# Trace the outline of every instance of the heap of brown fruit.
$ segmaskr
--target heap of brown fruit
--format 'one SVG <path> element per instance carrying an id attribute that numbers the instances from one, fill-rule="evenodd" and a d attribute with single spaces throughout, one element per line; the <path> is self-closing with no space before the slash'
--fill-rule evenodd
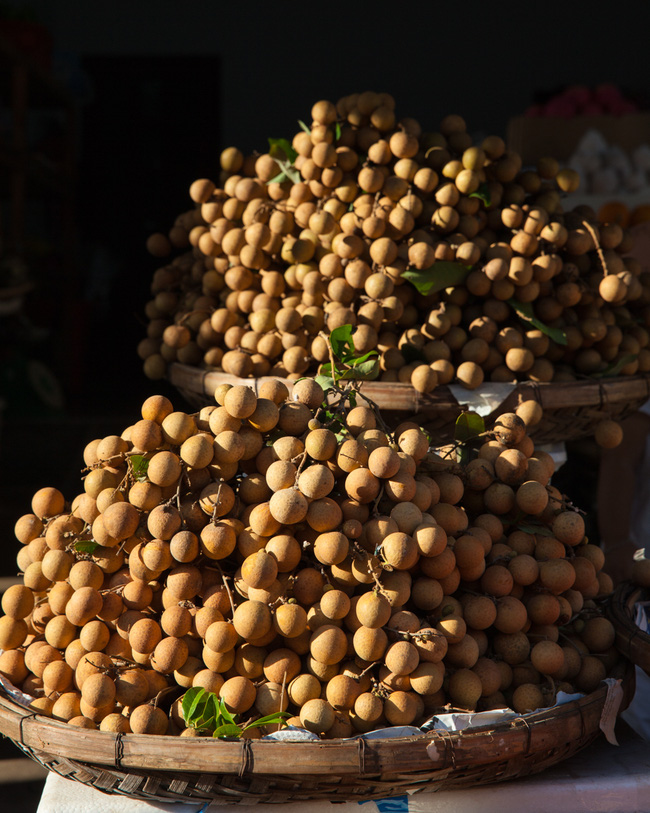
<path id="1" fill-rule="evenodd" d="M 365 92 L 313 105 L 310 126 L 306 125 L 288 142 L 273 143 L 269 152 L 245 156 L 236 148 L 225 149 L 220 156 L 221 173 L 216 180 L 198 179 L 190 187 L 191 207 L 178 216 L 167 234 L 156 233 L 147 241 L 149 252 L 165 261 L 153 275 L 150 301 L 146 304 L 147 336 L 137 346 L 147 377 L 163 378 L 171 361 L 221 370 L 238 377 L 273 375 L 294 380 L 328 360 L 325 334 L 346 323 L 355 326 L 354 345 L 360 353 L 378 349 L 382 380 L 410 383 L 422 393 L 453 381 L 473 389 L 485 381 L 564 381 L 596 373 L 628 375 L 650 371 L 650 276 L 630 254 L 633 235 L 616 224 L 598 224 L 594 211 L 585 205 L 564 211 L 565 194 L 576 189 L 576 174 L 547 157 L 529 170 L 499 136 L 488 136 L 475 145 L 460 115 L 445 116 L 436 132 L 425 132 L 416 119 L 396 117 L 394 98 L 384 93 Z"/>
<path id="2" fill-rule="evenodd" d="M 194 415 L 176 410 L 165 396 L 151 396 L 142 405 L 141 418 L 120 433 L 91 441 L 84 450 L 83 488 L 69 503 L 55 487 L 40 488 L 15 526 L 23 583 L 8 588 L 2 598 L 0 673 L 33 697 L 33 709 L 74 726 L 124 732 L 195 735 L 183 722 L 179 696 L 191 686 L 216 692 L 243 721 L 288 709 L 291 722 L 331 739 L 395 724 L 415 724 L 447 708 L 482 709 L 510 706 L 520 713 L 553 703 L 557 690 L 592 692 L 617 664 L 613 625 L 600 613 L 600 599 L 612 591 L 611 579 L 602 572 L 603 553 L 586 539 L 583 518 L 549 482 L 554 469 L 552 457 L 534 447 L 521 417 L 507 413 L 490 431 L 463 447 L 471 460 L 460 464 L 454 448 L 432 450 L 425 432 L 409 421 L 390 434 L 377 411 L 351 390 L 340 391 L 324 408 L 324 390 L 312 379 L 302 379 L 289 391 L 280 379 L 263 383 L 258 395 L 249 387 L 220 385 L 213 404 Z"/>

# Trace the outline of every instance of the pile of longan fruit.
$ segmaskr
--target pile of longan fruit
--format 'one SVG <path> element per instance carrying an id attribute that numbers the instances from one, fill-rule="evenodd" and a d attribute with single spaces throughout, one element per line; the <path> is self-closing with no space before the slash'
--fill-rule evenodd
<path id="1" fill-rule="evenodd" d="M 394 99 L 386 93 L 364 92 L 313 104 L 311 122 L 293 136 L 292 148 L 298 154 L 286 175 L 282 147 L 246 156 L 234 146 L 222 151 L 218 179 L 199 178 L 190 185 L 191 207 L 179 215 L 168 232 L 150 235 L 147 249 L 164 263 L 153 273 L 150 301 L 146 302 L 147 335 L 137 347 L 148 378 L 164 378 L 168 364 L 175 361 L 244 377 L 275 376 L 294 379 L 329 361 L 326 335 L 341 325 L 352 324 L 357 352 L 379 351 L 380 380 L 409 383 L 422 394 L 453 382 L 475 389 L 485 380 L 555 382 L 608 371 L 621 375 L 650 372 L 650 276 L 630 254 L 633 235 L 615 223 L 599 224 L 592 208 L 581 206 L 565 211 L 566 193 L 576 190 L 576 174 L 551 158 L 541 159 L 535 168 L 523 168 L 521 158 L 494 134 L 475 144 L 459 115 L 445 116 L 435 132 L 425 132 L 416 119 L 397 117 Z M 408 278 L 410 272 L 422 273 L 439 261 L 470 273 L 424 296 Z M 531 309 L 544 326 L 565 332 L 566 346 L 517 314 L 512 304 Z"/>
<path id="2" fill-rule="evenodd" d="M 217 693 L 242 722 L 287 709 L 290 723 L 328 738 L 345 737 L 389 725 L 418 724 L 438 711 L 510 706 L 520 713 L 553 704 L 557 690 L 591 692 L 618 664 L 612 624 L 601 614 L 602 599 L 613 591 L 600 548 L 587 542 L 582 515 L 549 483 L 555 466 L 549 454 L 535 449 L 523 419 L 536 408 L 503 415 L 489 432 L 474 440 L 469 462 L 460 464 L 454 445 L 434 450 L 419 425 L 406 420 L 391 434 L 375 407 L 347 393 L 338 402 L 322 407 L 325 394 L 318 382 L 305 377 L 289 389 L 281 379 L 269 379 L 258 387 L 219 385 L 214 404 L 192 414 L 176 410 L 164 395 L 146 398 L 139 419 L 120 434 L 95 439 L 84 448 L 83 488 L 69 503 L 56 487 L 41 487 L 15 525 L 22 582 L 9 587 L 2 597 L 0 673 L 33 698 L 32 709 L 75 726 L 118 732 L 196 735 L 183 721 L 181 698 L 190 686 Z"/>

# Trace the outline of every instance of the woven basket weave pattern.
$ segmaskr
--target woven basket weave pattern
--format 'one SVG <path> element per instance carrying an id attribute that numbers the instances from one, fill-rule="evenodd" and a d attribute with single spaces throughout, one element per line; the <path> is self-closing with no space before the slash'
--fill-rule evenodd
<path id="1" fill-rule="evenodd" d="M 337 740 L 298 743 L 249 740 L 226 742 L 200 738 L 192 739 L 101 732 L 79 729 L 33 714 L 0 694 L 0 732 L 11 738 L 29 756 L 55 773 L 106 792 L 151 801 L 197 802 L 214 801 L 248 804 L 316 800 L 347 801 L 386 798 L 409 792 L 457 789 L 518 778 L 539 772 L 562 761 L 589 745 L 599 735 L 599 723 L 608 692 L 605 684 L 591 694 L 570 703 L 517 718 L 494 727 L 485 727 L 456 732 L 433 732 L 408 738 Z M 628 693 L 632 677 L 628 669 L 623 683 Z"/>
<path id="2" fill-rule="evenodd" d="M 512 411 L 524 400 L 533 399 L 541 404 L 544 414 L 541 422 L 530 429 L 530 435 L 538 445 L 575 440 L 592 435 L 598 422 L 605 418 L 622 420 L 640 407 L 650 396 L 650 374 L 628 377 L 549 384 L 522 381 L 486 420 L 487 424 L 499 414 Z M 405 383 L 362 382 L 360 392 L 365 393 L 381 408 L 384 421 L 393 426 L 410 417 L 417 416 L 418 421 L 431 435 L 434 441 L 442 444 L 453 439 L 455 421 L 463 410 L 447 387 L 439 387 L 431 395 L 422 395 Z M 252 387 L 257 391 L 261 382 L 268 379 L 240 379 L 224 373 L 210 372 L 175 363 L 169 366 L 168 375 L 169 381 L 189 403 L 197 408 L 214 404 L 213 392 L 220 383 L 241 384 Z"/>

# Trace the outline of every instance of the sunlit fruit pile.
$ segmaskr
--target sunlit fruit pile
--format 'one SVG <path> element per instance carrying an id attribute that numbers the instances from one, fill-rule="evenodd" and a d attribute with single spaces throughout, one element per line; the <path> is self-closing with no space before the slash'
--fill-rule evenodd
<path id="1" fill-rule="evenodd" d="M 258 397 L 250 387 L 219 385 L 214 404 L 193 415 L 176 410 L 165 396 L 152 396 L 143 403 L 140 418 L 120 434 L 93 440 L 84 448 L 83 488 L 69 503 L 55 486 L 41 487 L 15 528 L 22 581 L 4 592 L 0 622 L 0 673 L 33 698 L 33 709 L 76 726 L 106 730 L 193 735 L 182 718 L 182 694 L 192 686 L 220 695 L 230 712 L 247 721 L 287 709 L 290 723 L 331 739 L 396 724 L 418 723 L 437 711 L 510 706 L 519 713 L 553 704 L 557 690 L 592 692 L 617 663 L 613 627 L 600 611 L 601 599 L 612 591 L 612 580 L 602 572 L 603 552 L 585 538 L 584 518 L 549 482 L 555 466 L 549 454 L 535 449 L 521 417 L 505 413 L 489 432 L 465 432 L 468 439 L 433 451 L 425 433 L 411 421 L 388 434 L 380 414 L 351 389 L 335 389 L 325 407 L 323 388 L 311 378 L 295 383 L 291 398 L 283 381 L 276 379 L 263 383 Z"/>
<path id="2" fill-rule="evenodd" d="M 380 351 L 380 379 L 409 383 L 423 393 L 454 381 L 472 389 L 485 381 L 563 381 L 590 374 L 625 375 L 649 371 L 650 277 L 630 255 L 632 235 L 616 223 L 599 224 L 593 209 L 582 206 L 565 212 L 566 194 L 577 187 L 577 174 L 551 158 L 541 159 L 535 168 L 522 167 L 521 159 L 496 135 L 474 143 L 460 115 L 445 116 L 435 132 L 426 132 L 414 118 L 398 118 L 391 95 L 366 92 L 314 104 L 310 119 L 291 140 L 270 139 L 268 151 L 246 156 L 234 146 L 222 151 L 218 179 L 200 178 L 190 185 L 190 208 L 178 216 L 167 233 L 152 234 L 146 245 L 163 263 L 153 274 L 150 301 L 146 303 L 147 335 L 137 346 L 147 377 L 163 378 L 173 360 L 242 377 L 270 375 L 295 379 L 327 361 L 326 334 L 346 323 L 355 326 L 354 342 L 358 352 Z"/>

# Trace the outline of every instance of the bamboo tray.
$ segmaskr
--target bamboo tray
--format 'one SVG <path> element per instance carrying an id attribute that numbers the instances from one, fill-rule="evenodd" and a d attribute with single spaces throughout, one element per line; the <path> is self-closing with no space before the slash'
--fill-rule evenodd
<path id="1" fill-rule="evenodd" d="M 364 739 L 294 742 L 251 740 L 223 741 L 206 738 L 184 738 L 129 734 L 123 735 L 76 728 L 30 712 L 0 692 L 0 732 L 14 741 L 31 758 L 60 775 L 106 792 L 156 802 L 282 803 L 314 800 L 361 801 L 417 792 L 466 788 L 535 774 L 562 761 L 589 745 L 599 734 L 599 726 L 609 693 L 604 683 L 596 691 L 577 700 L 500 724 L 456 732 L 430 732 L 420 735 L 390 739 Z M 633 669 L 624 667 L 624 708 L 633 693 Z"/>
<path id="2" fill-rule="evenodd" d="M 639 408 L 650 396 L 650 374 L 629 377 L 556 383 L 520 382 L 486 419 L 488 424 L 501 413 L 511 411 L 523 400 L 534 399 L 541 404 L 544 414 L 541 422 L 530 430 L 530 434 L 538 444 L 553 443 L 574 440 L 592 435 L 599 420 L 606 418 L 621 420 Z M 465 408 L 459 404 L 448 387 L 441 386 L 429 395 L 421 394 L 408 384 L 371 381 L 360 383 L 360 394 L 365 394 L 382 409 L 384 420 L 394 424 L 416 415 L 420 424 L 431 434 L 434 440 L 443 443 L 453 438 L 455 420 Z M 213 395 L 217 386 L 222 383 L 241 384 L 257 389 L 261 383 L 272 378 L 241 379 L 222 372 L 210 371 L 173 362 L 168 368 L 168 380 L 190 404 L 199 407 L 215 403 Z M 283 379 L 291 390 L 292 381 Z"/>
<path id="3" fill-rule="evenodd" d="M 616 588 L 608 606 L 608 615 L 616 630 L 616 646 L 623 655 L 650 675 L 650 635 L 637 627 L 634 621 L 634 606 L 637 601 L 648 598 L 647 591 L 629 582 L 623 582 Z"/>

